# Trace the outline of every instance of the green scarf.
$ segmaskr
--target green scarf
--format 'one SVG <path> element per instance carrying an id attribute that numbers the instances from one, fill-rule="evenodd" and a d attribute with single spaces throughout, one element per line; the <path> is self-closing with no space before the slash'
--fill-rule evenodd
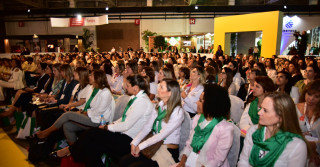
<path id="1" fill-rule="evenodd" d="M 83 112 L 87 112 L 87 111 L 90 107 L 90 105 L 94 97 L 95 97 L 99 90 L 98 88 L 94 88 L 92 93 L 89 99 L 85 105 L 84 110 L 83 108 Z"/>
<path id="2" fill-rule="evenodd" d="M 167 111 L 165 108 L 162 112 L 160 105 L 158 108 L 158 115 L 153 124 L 153 126 L 152 131 L 158 133 L 159 133 L 162 128 L 162 126 L 161 126 L 163 118 L 166 116 L 167 112 Z M 159 122 L 158 124 L 158 128 L 157 130 L 156 123 Z"/>
<path id="3" fill-rule="evenodd" d="M 250 117 L 253 124 L 258 124 L 259 122 L 259 117 L 258 113 L 260 110 L 260 109 L 258 110 L 258 98 L 255 99 L 255 100 L 251 102 L 248 113 Z"/>
<path id="4" fill-rule="evenodd" d="M 223 117 L 219 117 L 219 118 L 214 117 L 208 125 L 203 129 L 200 128 L 199 124 L 204 121 L 205 118 L 203 114 L 201 114 L 200 118 L 199 118 L 197 126 L 195 128 L 195 133 L 194 133 L 191 145 L 192 149 L 193 147 L 193 152 L 197 153 L 201 150 L 203 146 L 206 142 L 210 136 L 214 128 L 219 122 L 223 120 Z"/>
<path id="5" fill-rule="evenodd" d="M 130 98 L 129 102 L 128 102 L 126 107 L 123 113 L 122 117 L 122 121 L 120 122 L 124 122 L 126 118 L 126 113 L 127 111 L 133 103 L 137 98 L 138 97 L 135 97 L 131 99 Z"/>
<path id="6" fill-rule="evenodd" d="M 275 163 L 279 157 L 282 153 L 288 143 L 293 140 L 293 137 L 296 137 L 302 139 L 300 135 L 288 132 L 284 132 L 280 129 L 275 135 L 268 139 L 264 141 L 263 142 L 264 136 L 264 129 L 267 127 L 263 127 L 258 129 L 252 134 L 253 145 L 254 144 L 251 151 L 249 160 L 250 164 L 254 167 L 269 167 L 274 166 Z M 260 150 L 266 151 L 270 151 L 262 158 L 259 158 L 259 156 Z"/>

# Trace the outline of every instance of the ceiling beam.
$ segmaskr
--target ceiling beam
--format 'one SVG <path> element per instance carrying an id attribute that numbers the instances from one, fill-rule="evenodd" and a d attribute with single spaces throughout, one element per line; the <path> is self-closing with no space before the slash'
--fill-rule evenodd
<path id="1" fill-rule="evenodd" d="M 28 6 L 36 8 L 42 8 L 44 7 L 44 3 L 43 0 L 15 0 L 16 2 L 27 5 Z"/>

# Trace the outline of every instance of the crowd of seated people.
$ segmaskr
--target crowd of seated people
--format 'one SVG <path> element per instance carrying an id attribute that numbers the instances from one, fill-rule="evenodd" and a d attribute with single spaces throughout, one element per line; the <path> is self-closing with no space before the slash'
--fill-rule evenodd
<path id="1" fill-rule="evenodd" d="M 275 57 L 257 60 L 253 55 L 238 54 L 234 57 L 225 55 L 219 50 L 211 59 L 190 53 L 167 52 L 163 53 L 146 53 L 140 50 L 136 52 L 130 50 L 126 52 L 83 52 L 36 55 L 29 57 L 14 55 L 9 59 L 0 59 L 0 100 L 4 101 L 7 96 L 13 97 L 8 107 L 1 113 L 0 117 L 9 117 L 13 125 L 15 113 L 26 112 L 28 116 L 36 118 L 36 125 L 40 130 L 29 136 L 29 140 L 59 140 L 55 132 L 61 132 L 69 145 L 65 148 L 52 152 L 50 156 L 62 158 L 71 155 L 75 162 L 83 163 L 87 166 L 105 166 L 102 156 L 106 154 L 115 166 L 191 166 L 291 166 L 320 165 L 320 96 L 319 63 L 313 58 L 301 59 L 294 55 L 291 60 Z M 155 145 L 159 146 L 151 158 L 146 155 Z M 34 105 L 35 100 L 42 102 Z M 118 106 L 124 106 L 119 112 Z"/>

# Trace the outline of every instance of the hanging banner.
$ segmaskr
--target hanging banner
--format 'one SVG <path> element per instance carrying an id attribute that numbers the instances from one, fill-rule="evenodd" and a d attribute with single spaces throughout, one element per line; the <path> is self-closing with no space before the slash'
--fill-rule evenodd
<path id="1" fill-rule="evenodd" d="M 83 26 L 92 26 L 99 25 L 108 24 L 108 15 L 102 15 L 104 16 L 94 17 L 85 17 L 78 19 L 80 18 L 50 18 L 51 26 L 54 27 L 66 27 Z"/>

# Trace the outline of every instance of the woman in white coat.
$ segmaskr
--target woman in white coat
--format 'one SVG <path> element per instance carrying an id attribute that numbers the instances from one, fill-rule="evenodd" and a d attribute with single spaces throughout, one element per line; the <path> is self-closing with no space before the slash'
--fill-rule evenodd
<path id="1" fill-rule="evenodd" d="M 77 112 L 69 112 L 65 113 L 59 117 L 51 127 L 42 131 L 37 132 L 36 134 L 38 138 L 45 138 L 55 131 L 68 124 L 73 122 L 87 126 L 92 127 L 98 127 L 100 122 L 101 117 L 102 115 L 107 122 L 111 122 L 113 119 L 114 109 L 115 103 L 112 95 L 109 89 L 109 86 L 107 82 L 105 73 L 101 70 L 97 71 L 93 71 L 89 77 L 89 83 L 93 85 L 94 89 L 89 99 L 86 103 L 84 109 Z M 77 131 L 88 129 L 85 127 L 81 128 L 80 126 L 74 127 L 73 125 L 72 128 L 64 128 L 64 132 L 67 138 L 70 136 L 74 137 Z M 73 139 L 67 141 L 75 141 Z"/>
<path id="2" fill-rule="evenodd" d="M 21 63 L 19 60 L 13 59 L 11 61 L 11 67 L 12 65 L 11 71 L 11 75 L 9 79 L 4 81 L 2 80 L 0 80 L 0 101 L 3 101 L 4 99 L 3 88 L 14 88 L 14 90 L 16 90 L 24 88 L 25 86 L 23 81 L 24 77 L 24 73 L 21 68 Z"/>

